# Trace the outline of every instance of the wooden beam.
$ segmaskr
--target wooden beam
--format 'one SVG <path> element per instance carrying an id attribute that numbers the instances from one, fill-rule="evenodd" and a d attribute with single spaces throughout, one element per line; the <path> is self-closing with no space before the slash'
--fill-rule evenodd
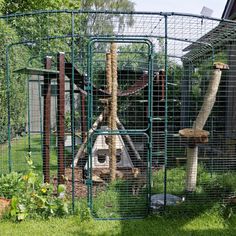
<path id="1" fill-rule="evenodd" d="M 52 79 L 56 79 L 59 74 L 59 71 L 53 70 L 51 70 L 51 68 L 52 67 L 43 69 L 39 68 L 34 68 L 24 67 L 26 68 L 22 68 L 14 71 L 14 73 L 26 74 L 31 75 L 35 75 L 42 76 Z"/>

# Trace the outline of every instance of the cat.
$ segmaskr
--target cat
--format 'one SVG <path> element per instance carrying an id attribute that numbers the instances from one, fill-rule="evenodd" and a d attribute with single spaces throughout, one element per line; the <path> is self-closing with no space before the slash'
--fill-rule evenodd
<path id="1" fill-rule="evenodd" d="M 141 189 L 146 187 L 147 179 L 146 174 L 145 172 L 141 172 L 140 168 L 132 168 L 131 173 L 132 173 L 131 177 L 130 181 L 131 179 L 132 185 L 132 192 L 133 196 L 138 196 L 140 192 Z"/>

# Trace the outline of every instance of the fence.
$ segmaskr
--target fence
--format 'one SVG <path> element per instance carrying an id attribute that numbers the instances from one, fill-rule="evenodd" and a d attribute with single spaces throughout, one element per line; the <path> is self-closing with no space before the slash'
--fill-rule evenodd
<path id="1" fill-rule="evenodd" d="M 44 181 L 55 184 L 65 183 L 73 204 L 87 198 L 88 204 L 94 217 L 102 219 L 134 218 L 146 216 L 152 210 L 165 210 L 167 206 L 178 207 L 182 210 L 201 205 L 209 207 L 211 203 L 218 201 L 228 201 L 235 197 L 235 106 L 235 22 L 200 16 L 172 13 L 69 11 L 43 11 L 30 13 L 1 16 L 2 27 L 1 90 L 0 173 L 5 174 L 12 171 L 25 172 L 28 167 L 25 158 L 30 152 L 37 172 L 42 176 Z"/>

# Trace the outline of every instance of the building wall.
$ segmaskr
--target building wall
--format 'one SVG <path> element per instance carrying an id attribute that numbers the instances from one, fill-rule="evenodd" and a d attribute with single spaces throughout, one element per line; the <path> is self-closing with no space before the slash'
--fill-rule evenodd
<path id="1" fill-rule="evenodd" d="M 43 123 L 43 98 L 42 94 L 43 78 L 41 77 L 36 76 L 32 76 L 29 83 L 29 102 L 30 124 L 30 132 L 33 133 L 39 133 L 42 131 Z M 56 130 L 56 125 L 57 119 L 56 121 L 57 113 L 57 106 L 56 87 L 57 85 L 56 80 L 52 80 L 51 84 L 52 84 L 51 108 L 51 128 L 52 130 Z M 69 94 L 70 93 L 66 92 L 65 100 L 66 112 L 70 112 L 70 107 Z M 75 96 L 76 109 L 78 109 L 79 96 L 76 93 Z M 69 90 L 69 80 L 66 80 L 65 90 Z M 28 127 L 28 121 L 27 124 L 27 129 L 29 132 Z M 54 85 L 54 90 L 53 88 Z"/>

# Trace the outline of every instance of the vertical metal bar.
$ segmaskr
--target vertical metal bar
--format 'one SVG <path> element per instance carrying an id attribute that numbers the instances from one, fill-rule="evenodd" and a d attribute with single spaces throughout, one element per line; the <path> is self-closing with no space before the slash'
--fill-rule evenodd
<path id="1" fill-rule="evenodd" d="M 211 119 L 211 127 L 210 136 L 211 140 L 215 140 L 213 139 L 214 135 L 214 117 L 212 114 Z M 210 174 L 212 178 L 213 175 L 213 167 L 214 159 L 213 161 L 214 155 L 212 151 L 211 152 L 210 159 L 211 163 L 210 168 Z M 212 147 L 212 144 L 211 145 Z"/>
<path id="2" fill-rule="evenodd" d="M 167 22 L 168 18 L 166 14 L 164 17 L 165 17 L 165 88 L 166 86 L 165 93 L 165 129 L 164 134 L 165 132 L 164 143 L 164 151 L 165 149 L 164 156 L 164 161 L 165 159 L 164 168 L 164 209 L 166 205 L 167 181 L 167 154 L 168 130 L 168 60 L 167 56 L 168 54 L 168 50 L 167 45 L 168 47 L 168 41 L 167 36 L 168 38 L 167 26 Z"/>
<path id="3" fill-rule="evenodd" d="M 6 51 L 6 74 L 7 92 L 7 104 L 8 126 L 8 168 L 10 173 L 12 171 L 12 167 L 11 150 L 11 116 L 11 110 L 10 101 L 11 103 L 10 94 L 10 73 L 9 56 L 9 52 L 10 46 L 7 46 Z"/>
<path id="4" fill-rule="evenodd" d="M 30 128 L 31 123 L 31 119 L 30 106 L 30 80 L 29 82 L 30 78 L 30 75 L 28 75 L 27 82 L 27 100 L 28 98 L 27 105 L 28 106 L 27 110 L 28 122 L 27 120 L 28 126 L 28 132 L 27 130 L 28 134 L 28 154 L 31 150 L 31 136 L 30 131 L 31 133 L 31 126 Z"/>
<path id="5" fill-rule="evenodd" d="M 63 184 L 64 182 L 65 171 L 64 160 L 64 139 L 65 129 L 64 125 L 65 117 L 65 55 L 63 52 L 59 52 L 57 60 L 58 64 L 57 64 L 59 72 L 59 77 L 57 80 L 58 87 L 57 102 L 57 108 L 58 112 L 57 117 L 57 136 L 58 154 L 57 152 L 58 158 L 58 184 Z"/>
<path id="6" fill-rule="evenodd" d="M 39 75 L 37 76 L 38 80 L 38 92 L 39 108 L 40 124 L 40 137 L 41 153 L 43 150 L 43 132 L 42 128 L 43 129 L 42 125 L 43 121 L 41 120 L 43 120 L 42 117 L 43 119 L 42 115 L 43 117 L 42 112 L 42 104 L 41 97 L 43 90 L 42 92 L 41 89 L 41 80 Z M 42 160 L 43 158 L 43 153 L 42 155 Z M 41 91 L 41 95 L 40 92 L 40 90 Z"/>
<path id="7" fill-rule="evenodd" d="M 85 100 L 85 95 L 83 93 L 79 93 L 81 94 L 81 127 L 82 137 L 82 141 L 84 141 L 86 136 L 86 118 L 85 105 L 86 101 Z M 84 88 L 84 81 L 81 83 L 83 83 L 82 85 Z"/>
<path id="8" fill-rule="evenodd" d="M 74 40 L 74 14 L 72 11 L 71 25 L 72 35 L 71 56 L 72 70 L 72 74 L 70 82 L 70 96 L 71 114 L 71 133 L 72 151 L 72 211 L 74 212 L 75 190 L 75 186 L 74 169 L 74 164 L 75 148 L 75 129 L 74 122 L 75 124 L 74 116 L 75 118 L 74 101 L 74 66 L 75 62 L 74 53 L 74 49 L 75 45 Z"/>
<path id="9" fill-rule="evenodd" d="M 159 75 L 161 79 L 161 89 L 162 87 L 161 91 L 162 89 L 161 94 L 161 99 L 163 100 L 165 97 L 165 81 L 164 72 L 162 69 L 159 73 Z"/>
<path id="10" fill-rule="evenodd" d="M 28 74 L 27 83 L 27 97 L 28 101 L 27 104 L 28 108 L 27 110 L 28 122 L 27 120 L 28 126 L 28 131 L 27 129 L 28 135 L 28 153 L 32 152 L 31 151 L 31 112 L 30 107 L 31 109 L 30 104 L 31 106 L 30 101 L 30 80 L 31 76 L 29 75 Z M 28 62 L 29 67 L 32 63 L 32 60 L 36 57 L 31 57 Z"/>
<path id="11" fill-rule="evenodd" d="M 44 77 L 43 94 L 44 99 L 43 112 L 44 113 L 43 120 L 43 168 L 44 182 L 46 183 L 50 183 L 50 140 L 51 118 L 51 79 L 46 76 Z M 45 68 L 47 69 L 51 69 L 52 59 L 52 58 L 47 56 L 45 59 Z"/>
<path id="12" fill-rule="evenodd" d="M 89 131 L 92 127 L 92 118 L 93 114 L 92 109 L 93 100 L 92 85 L 92 58 L 91 41 L 88 45 L 88 51 L 87 68 L 88 72 L 87 91 L 87 107 L 88 111 L 87 122 L 87 134 Z M 88 162 L 87 168 L 89 181 L 88 184 L 88 206 L 92 211 L 92 143 L 91 138 L 93 137 L 88 137 L 88 141 L 87 148 L 88 157 L 87 164 Z"/>
<path id="13" fill-rule="evenodd" d="M 150 210 L 151 202 L 151 192 L 152 172 L 152 157 L 153 137 L 153 48 L 151 44 L 149 46 L 148 71 L 149 80 L 148 91 L 148 105 L 149 109 L 148 113 L 149 119 L 149 138 L 148 143 L 149 141 L 148 154 L 147 172 L 148 176 L 148 192 L 147 196 L 148 204 L 148 211 Z"/>

